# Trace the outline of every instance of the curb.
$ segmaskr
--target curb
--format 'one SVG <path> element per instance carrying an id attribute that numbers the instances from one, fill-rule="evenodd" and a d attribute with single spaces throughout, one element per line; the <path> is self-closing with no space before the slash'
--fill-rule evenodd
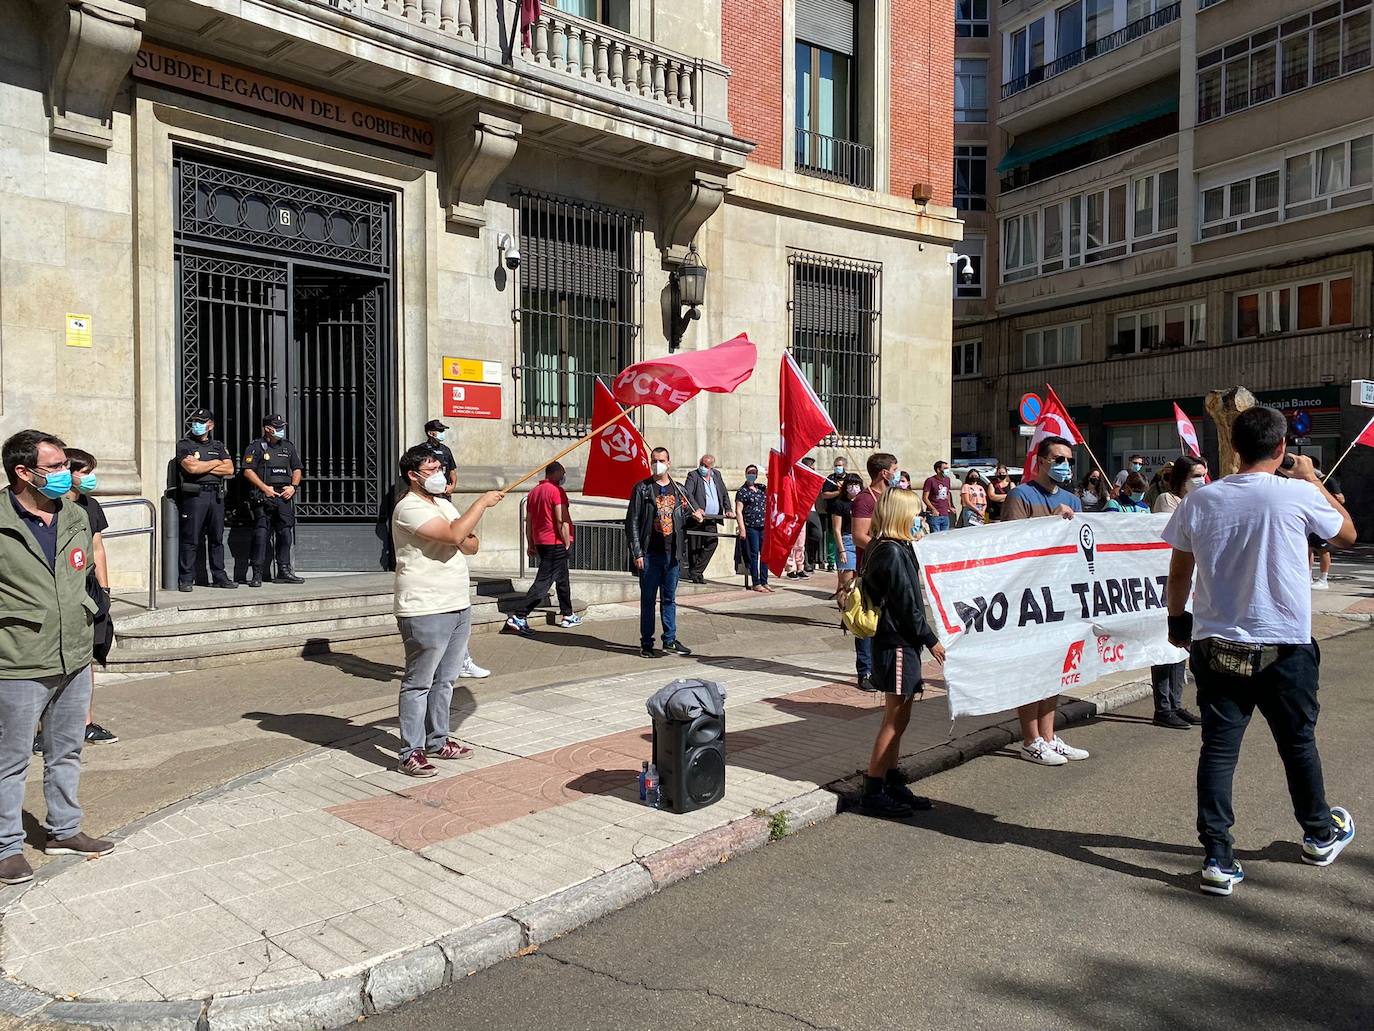
<path id="1" fill-rule="evenodd" d="M 135 1002 L 85 1002 L 56 999 L 13 981 L 0 981 L 0 1013 L 113 1031 L 311 1031 L 354 1023 L 367 1016 L 391 1010 L 504 960 L 516 957 L 686 878 L 830 818 L 847 809 L 863 780 L 857 773 L 649 855 L 480 924 L 380 962 L 360 974 L 248 995 L 213 997 L 207 1001 Z M 1020 733 L 1015 720 L 976 730 L 917 753 L 899 766 L 912 780 L 924 779 L 1011 744 Z M 1147 680 L 1109 686 L 1091 700 L 1071 700 L 1060 705 L 1057 726 L 1073 725 L 1148 697 L 1152 691 Z M 235 781 L 263 776 L 259 770 Z"/>

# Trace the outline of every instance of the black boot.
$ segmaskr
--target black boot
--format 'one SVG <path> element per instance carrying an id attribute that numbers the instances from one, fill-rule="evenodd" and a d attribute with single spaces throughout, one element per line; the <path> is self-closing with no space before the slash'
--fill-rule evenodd
<path id="1" fill-rule="evenodd" d="M 907 779 L 895 768 L 888 771 L 884 780 L 884 785 L 888 794 L 895 799 L 909 805 L 913 810 L 924 811 L 932 809 L 933 805 L 930 799 L 924 796 L 917 795 L 909 789 Z"/>
<path id="2" fill-rule="evenodd" d="M 305 580 L 295 574 L 293 569 L 289 568 L 279 568 L 276 578 L 276 583 L 304 584 Z"/>
<path id="3" fill-rule="evenodd" d="M 882 779 L 865 776 L 863 793 L 860 799 L 860 809 L 864 814 L 878 818 L 901 819 L 912 816 L 913 810 L 909 804 L 893 796 L 886 788 Z"/>

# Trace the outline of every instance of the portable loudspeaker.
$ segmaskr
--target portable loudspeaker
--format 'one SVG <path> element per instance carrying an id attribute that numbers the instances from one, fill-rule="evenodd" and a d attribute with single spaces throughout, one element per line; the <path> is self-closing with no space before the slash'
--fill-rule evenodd
<path id="1" fill-rule="evenodd" d="M 653 726 L 653 745 L 655 764 L 659 770 L 662 807 L 673 812 L 682 813 L 706 807 L 722 799 L 725 791 L 725 732 L 723 716 L 704 714 L 692 720 L 655 720 Z"/>

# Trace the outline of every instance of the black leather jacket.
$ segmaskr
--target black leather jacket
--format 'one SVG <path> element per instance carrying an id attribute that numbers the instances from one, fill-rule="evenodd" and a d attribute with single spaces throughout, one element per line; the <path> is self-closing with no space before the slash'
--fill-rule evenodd
<path id="1" fill-rule="evenodd" d="M 656 486 L 651 476 L 637 483 L 628 502 L 625 524 L 626 540 L 632 559 L 644 558 L 646 551 L 653 546 L 654 526 L 657 515 L 655 500 Z M 691 510 L 680 485 L 670 481 L 678 500 L 673 510 L 674 542 L 678 560 L 684 564 L 687 560 L 687 529 L 700 526 L 691 517 Z"/>
<path id="2" fill-rule="evenodd" d="M 926 620 L 917 562 L 914 550 L 908 542 L 880 539 L 866 550 L 864 557 L 863 582 L 865 596 L 880 607 L 882 613 L 874 640 L 876 646 L 895 647 L 903 644 L 919 651 L 921 647 L 932 648 L 938 641 L 938 637 Z"/>

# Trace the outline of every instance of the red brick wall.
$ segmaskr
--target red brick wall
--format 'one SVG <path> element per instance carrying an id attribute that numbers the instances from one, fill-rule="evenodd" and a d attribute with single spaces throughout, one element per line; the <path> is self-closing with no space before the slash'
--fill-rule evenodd
<path id="1" fill-rule="evenodd" d="M 723 0 L 722 21 L 722 61 L 732 72 L 729 84 L 729 116 L 735 133 L 758 144 L 749 160 L 776 167 L 782 167 L 782 31 L 783 25 L 782 0 Z M 953 14 L 949 23 L 952 32 Z"/>
<path id="2" fill-rule="evenodd" d="M 913 185 L 919 181 L 931 185 L 933 204 L 952 205 L 953 153 L 954 16 L 953 0 L 891 0 L 891 193 L 910 199 Z"/>

